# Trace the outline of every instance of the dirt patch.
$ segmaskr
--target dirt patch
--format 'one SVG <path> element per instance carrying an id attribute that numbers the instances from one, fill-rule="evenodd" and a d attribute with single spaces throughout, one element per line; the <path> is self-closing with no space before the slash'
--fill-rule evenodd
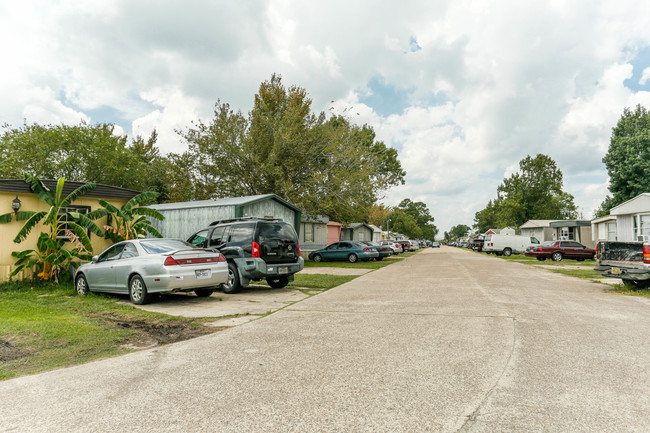
<path id="1" fill-rule="evenodd" d="M 6 362 L 15 360 L 27 357 L 30 353 L 29 351 L 16 346 L 12 343 L 10 341 L 0 340 L 0 362 Z"/>
<path id="2" fill-rule="evenodd" d="M 220 327 L 215 327 L 197 326 L 193 321 L 156 321 L 125 318 L 110 314 L 100 314 L 98 317 L 104 326 L 114 328 L 120 328 L 135 331 L 121 347 L 132 349 L 139 349 L 174 343 L 221 331 L 226 328 Z"/>

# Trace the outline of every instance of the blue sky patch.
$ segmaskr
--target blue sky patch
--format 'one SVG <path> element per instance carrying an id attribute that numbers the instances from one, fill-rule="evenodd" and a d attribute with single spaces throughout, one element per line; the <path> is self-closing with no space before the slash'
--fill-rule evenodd
<path id="1" fill-rule="evenodd" d="M 650 67 L 650 45 L 637 50 L 633 58 L 628 62 L 633 65 L 633 77 L 624 81 L 624 85 L 635 92 L 640 91 L 650 91 L 650 80 L 646 81 L 645 84 L 639 84 L 644 70 L 645 69 Z M 632 54 L 633 50 L 630 50 L 630 54 Z"/>
<path id="2" fill-rule="evenodd" d="M 368 87 L 371 91 L 369 95 L 360 95 L 360 102 L 370 107 L 380 115 L 386 117 L 392 114 L 401 114 L 410 104 L 410 96 L 414 90 L 410 89 L 400 89 L 387 82 L 382 76 L 375 76 L 369 80 Z"/>

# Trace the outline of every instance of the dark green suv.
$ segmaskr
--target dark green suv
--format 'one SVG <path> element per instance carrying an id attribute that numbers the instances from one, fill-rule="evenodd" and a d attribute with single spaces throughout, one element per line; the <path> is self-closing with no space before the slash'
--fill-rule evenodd
<path id="1" fill-rule="evenodd" d="M 252 218 L 248 217 L 217 221 L 213 222 L 209 227 L 192 235 L 187 241 L 200 248 L 217 248 L 227 259 L 229 271 L 228 276 L 228 282 L 222 285 L 222 290 L 226 293 L 235 293 L 252 282 L 265 279 L 272 288 L 281 288 L 286 286 L 289 282 L 294 280 L 294 274 L 298 272 L 304 268 L 304 261 L 300 254 L 300 248 L 296 232 L 291 225 L 279 219 L 259 218 Z"/>

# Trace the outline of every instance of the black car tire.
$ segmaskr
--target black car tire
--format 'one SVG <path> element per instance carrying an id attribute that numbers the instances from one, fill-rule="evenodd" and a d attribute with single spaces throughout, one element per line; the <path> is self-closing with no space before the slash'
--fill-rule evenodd
<path id="1" fill-rule="evenodd" d="M 503 255 L 507 257 L 511 256 L 512 254 L 512 250 L 509 248 L 505 248 L 503 251 Z"/>
<path id="2" fill-rule="evenodd" d="M 84 275 L 82 274 L 77 277 L 75 284 L 75 287 L 76 291 L 79 295 L 83 296 L 88 294 L 90 290 L 86 279 Z"/>
<path id="3" fill-rule="evenodd" d="M 375 259 L 378 261 L 380 261 L 384 259 L 384 257 L 379 257 Z"/>
<path id="4" fill-rule="evenodd" d="M 561 252 L 557 251 L 552 254 L 552 260 L 555 261 L 562 261 L 563 257 L 563 255 Z"/>
<path id="5" fill-rule="evenodd" d="M 637 290 L 646 289 L 650 288 L 650 280 L 641 281 L 624 279 L 622 281 L 625 287 L 629 290 Z"/>
<path id="6" fill-rule="evenodd" d="M 281 276 L 277 277 L 267 277 L 266 280 L 269 286 L 272 288 L 278 289 L 283 288 L 287 286 L 289 282 L 288 276 Z"/>
<path id="7" fill-rule="evenodd" d="M 228 263 L 228 281 L 221 285 L 222 291 L 227 294 L 237 293 L 241 288 L 239 275 L 237 267 L 234 263 Z"/>
<path id="8" fill-rule="evenodd" d="M 353 253 L 348 256 L 348 260 L 350 263 L 354 263 L 358 261 L 358 256 L 355 254 Z"/>
<path id="9" fill-rule="evenodd" d="M 544 261 L 547 259 L 543 257 L 537 257 L 537 260 L 540 261 Z"/>
<path id="10" fill-rule="evenodd" d="M 313 261 L 316 262 L 322 262 L 322 256 L 319 254 L 315 254 L 313 257 Z"/>
<path id="11" fill-rule="evenodd" d="M 129 282 L 129 295 L 132 303 L 136 305 L 141 305 L 145 304 L 149 301 L 150 297 L 147 291 L 146 285 L 143 280 L 139 275 L 134 275 Z"/>
<path id="12" fill-rule="evenodd" d="M 197 297 L 208 297 L 215 291 L 212 289 L 197 289 L 193 291 Z"/>

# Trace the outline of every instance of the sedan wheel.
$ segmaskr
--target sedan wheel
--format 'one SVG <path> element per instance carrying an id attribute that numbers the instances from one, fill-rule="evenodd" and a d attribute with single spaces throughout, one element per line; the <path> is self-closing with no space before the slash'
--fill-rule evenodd
<path id="1" fill-rule="evenodd" d="M 141 305 L 146 304 L 149 300 L 149 295 L 147 292 L 146 286 L 144 282 L 140 276 L 136 275 L 130 280 L 129 287 L 129 293 L 132 304 Z"/>
<path id="2" fill-rule="evenodd" d="M 80 295 L 85 295 L 89 292 L 89 288 L 85 276 L 82 274 L 77 278 L 75 286 L 76 290 L 76 292 Z"/>
<path id="3" fill-rule="evenodd" d="M 563 257 L 562 253 L 560 252 L 554 252 L 552 255 L 552 260 L 555 261 L 562 261 Z"/>
<path id="4" fill-rule="evenodd" d="M 322 260 L 322 256 L 319 254 L 315 254 L 313 257 L 313 261 L 317 262 L 321 262 Z"/>
<path id="5" fill-rule="evenodd" d="M 358 258 L 356 254 L 350 254 L 348 257 L 348 259 L 350 263 L 354 263 L 358 261 Z"/>

